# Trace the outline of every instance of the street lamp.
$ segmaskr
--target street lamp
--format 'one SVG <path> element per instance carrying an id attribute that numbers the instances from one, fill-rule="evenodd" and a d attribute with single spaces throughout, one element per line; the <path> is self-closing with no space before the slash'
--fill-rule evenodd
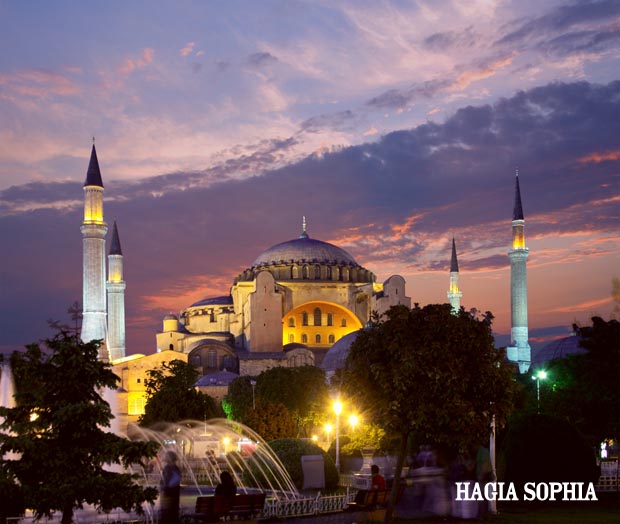
<path id="1" fill-rule="evenodd" d="M 541 370 L 536 373 L 536 374 L 532 376 L 532 380 L 536 380 L 537 398 L 537 413 L 540 413 L 540 381 L 546 379 L 547 375 L 546 371 L 542 370 Z"/>
<path id="2" fill-rule="evenodd" d="M 252 388 L 253 410 L 254 409 L 255 411 L 255 394 L 256 380 L 252 380 L 254 379 L 250 380 L 250 384 Z"/>
<path id="3" fill-rule="evenodd" d="M 336 440 L 336 455 L 335 466 L 339 474 L 340 472 L 340 468 L 339 431 L 339 424 L 340 416 L 343 407 L 341 402 L 337 399 L 333 404 L 333 409 L 336 416 L 336 426 L 335 430 Z"/>

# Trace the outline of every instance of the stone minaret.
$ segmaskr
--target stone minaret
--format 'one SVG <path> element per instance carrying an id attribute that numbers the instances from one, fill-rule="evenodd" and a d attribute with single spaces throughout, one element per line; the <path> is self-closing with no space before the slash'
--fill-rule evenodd
<path id="1" fill-rule="evenodd" d="M 512 224 L 512 247 L 509 253 L 511 272 L 511 342 L 507 350 L 508 359 L 518 364 L 520 373 L 528 373 L 531 361 L 531 350 L 528 340 L 528 315 L 527 292 L 526 263 L 528 256 L 528 249 L 525 245 L 524 228 L 524 218 L 521 200 L 518 171 L 516 177 L 515 200 Z"/>
<path id="2" fill-rule="evenodd" d="M 81 337 L 84 342 L 88 342 L 92 340 L 106 340 L 106 304 L 105 281 L 105 238 L 107 231 L 107 226 L 103 219 L 103 185 L 96 153 L 95 145 L 93 144 L 89 165 L 84 186 L 84 217 L 81 229 L 83 240 L 83 315 Z M 101 347 L 99 357 L 103 360 L 109 359 L 104 342 Z"/>
<path id="3" fill-rule="evenodd" d="M 449 299 L 452 309 L 455 314 L 460 310 L 460 300 L 462 296 L 459 286 L 459 272 L 457 256 L 455 244 L 455 240 L 453 237 L 452 242 L 452 251 L 450 271 L 450 286 L 447 295 Z"/>
<path id="4" fill-rule="evenodd" d="M 125 356 L 125 308 L 124 293 L 126 285 L 123 279 L 123 258 L 119 236 L 116 221 L 114 221 L 110 250 L 108 256 L 108 274 L 107 287 L 108 309 L 108 336 L 107 343 L 110 360 L 114 361 Z"/>

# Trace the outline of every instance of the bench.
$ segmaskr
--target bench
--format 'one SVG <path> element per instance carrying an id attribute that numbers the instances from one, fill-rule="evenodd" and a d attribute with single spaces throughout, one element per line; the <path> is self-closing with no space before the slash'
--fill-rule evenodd
<path id="1" fill-rule="evenodd" d="M 232 500 L 226 497 L 218 495 L 210 496 L 198 496 L 196 500 L 195 509 L 195 513 L 184 515 L 192 522 L 207 523 L 216 522 L 225 517 L 239 520 L 252 519 L 263 511 L 266 495 L 265 493 L 255 493 L 253 494 L 237 494 Z"/>
<path id="2" fill-rule="evenodd" d="M 364 512 L 366 517 L 360 517 L 360 520 L 364 520 L 368 522 L 383 522 L 390 496 L 391 490 L 360 490 L 356 495 L 355 500 L 347 505 L 346 511 Z"/>

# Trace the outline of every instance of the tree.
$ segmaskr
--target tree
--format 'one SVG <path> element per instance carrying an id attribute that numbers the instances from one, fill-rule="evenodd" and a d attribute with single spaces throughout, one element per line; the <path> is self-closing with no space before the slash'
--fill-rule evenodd
<path id="1" fill-rule="evenodd" d="M 268 441 L 285 438 L 291 438 L 297 436 L 297 426 L 293 417 L 284 404 L 280 403 L 265 403 L 259 399 L 254 409 L 249 410 L 244 420 L 244 423 L 258 433 L 264 440 Z"/>
<path id="2" fill-rule="evenodd" d="M 589 439 L 590 444 L 595 445 L 607 438 L 619 439 L 620 435 L 620 389 L 619 385 L 620 367 L 620 321 L 613 319 L 606 321 L 599 317 L 592 317 L 592 326 L 573 326 L 581 346 L 586 349 L 587 353 L 551 361 L 547 367 L 551 391 L 544 395 L 544 402 L 541 394 L 541 403 L 547 411 L 555 413 L 567 420 Z"/>
<path id="3" fill-rule="evenodd" d="M 324 371 L 316 366 L 301 366 L 292 368 L 278 367 L 267 370 L 260 374 L 257 378 L 256 390 L 257 396 L 265 402 L 278 403 L 283 403 L 294 417 L 300 430 L 301 436 L 308 437 L 308 429 L 314 425 L 315 414 L 328 396 L 328 389 Z"/>
<path id="4" fill-rule="evenodd" d="M 153 503 L 158 491 L 153 488 L 143 488 L 134 483 L 136 475 L 112 471 L 105 465 L 121 465 L 126 469 L 132 464 L 143 464 L 157 453 L 157 444 L 131 441 L 105 430 L 113 416 L 110 407 L 100 394 L 104 388 L 115 388 L 118 378 L 111 370 L 109 364 L 97 360 L 99 341 L 83 343 L 77 337 L 66 332 L 61 332 L 46 341 L 45 351 L 37 344 L 28 345 L 25 353 L 14 353 L 11 359 L 16 383 L 16 408 L 0 408 L 0 416 L 5 418 L 0 427 L 0 456 L 10 453 L 17 453 L 17 458 L 2 461 L 2 477 L 16 481 L 20 485 L 25 505 L 33 510 L 37 518 L 50 515 L 55 511 L 62 511 L 62 524 L 71 524 L 74 509 L 81 508 L 83 503 L 92 504 L 105 513 L 117 507 L 142 513 L 142 502 Z"/>
<path id="5" fill-rule="evenodd" d="M 253 406 L 253 396 L 255 393 L 251 384 L 252 377 L 246 376 L 242 376 L 233 380 L 229 385 L 227 394 L 224 399 L 223 404 L 223 409 L 228 419 L 234 420 L 242 423 L 246 423 L 247 417 Z"/>
<path id="6" fill-rule="evenodd" d="M 147 400 L 145 406 L 145 412 L 138 421 L 141 426 L 151 426 L 158 422 L 175 422 L 183 420 L 203 420 L 219 416 L 219 410 L 213 398 L 195 389 L 194 385 L 199 375 L 197 369 L 181 360 L 174 360 L 162 363 L 160 368 L 147 371 L 147 378 L 145 382 Z"/>
<path id="7" fill-rule="evenodd" d="M 344 392 L 365 407 L 365 420 L 371 420 L 385 429 L 388 434 L 399 436 L 399 446 L 394 485 L 385 522 L 390 521 L 410 434 L 414 433 L 429 442 L 454 446 L 472 446 L 488 442 L 493 414 L 498 424 L 502 425 L 510 409 L 513 386 L 513 369 L 504 363 L 505 353 L 495 349 L 491 330 L 492 314 L 488 312 L 480 318 L 475 312 L 466 312 L 462 309 L 454 315 L 449 304 L 420 307 L 416 304 L 412 310 L 402 305 L 393 307 L 386 313 L 387 319 L 360 333 L 352 345 L 342 375 Z"/>

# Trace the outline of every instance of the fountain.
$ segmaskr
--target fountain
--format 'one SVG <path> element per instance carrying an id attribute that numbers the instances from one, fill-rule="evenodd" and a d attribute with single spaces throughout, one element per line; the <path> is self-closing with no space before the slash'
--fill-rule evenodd
<path id="1" fill-rule="evenodd" d="M 0 407 L 10 408 L 14 408 L 16 404 L 14 396 L 15 394 L 15 388 L 12 371 L 9 363 L 3 360 L 0 366 Z M 17 460 L 21 456 L 17 453 L 9 452 L 2 457 L 3 460 Z M 0 425 L 4 419 L 0 416 Z"/>
<path id="2" fill-rule="evenodd" d="M 260 491 L 266 492 L 270 498 L 290 500 L 299 499 L 299 493 L 290 476 L 276 455 L 258 434 L 243 424 L 225 419 L 213 419 L 205 421 L 185 421 L 174 423 L 166 423 L 154 428 L 144 428 L 131 424 L 128 428 L 128 437 L 133 440 L 147 440 L 159 442 L 162 450 L 158 456 L 143 473 L 145 482 L 152 485 L 158 484 L 161 477 L 161 456 L 168 450 L 174 450 L 179 458 L 179 464 L 183 472 L 184 485 L 194 489 L 201 495 L 213 492 L 219 481 L 220 472 L 226 470 L 231 473 L 238 488 L 238 492 L 245 493 Z"/>

